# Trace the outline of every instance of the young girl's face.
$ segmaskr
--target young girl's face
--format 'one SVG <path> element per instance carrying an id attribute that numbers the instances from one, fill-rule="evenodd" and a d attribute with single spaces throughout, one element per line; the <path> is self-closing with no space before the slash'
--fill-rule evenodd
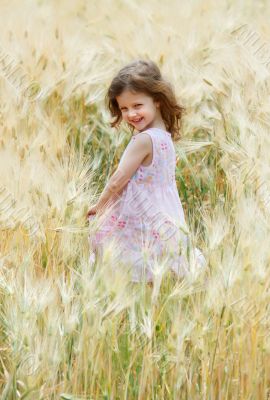
<path id="1" fill-rule="evenodd" d="M 125 90 L 118 96 L 116 98 L 120 111 L 121 111 L 123 120 L 134 127 L 134 128 L 140 132 L 148 128 L 153 127 L 163 127 L 163 122 L 161 116 L 159 107 L 159 103 L 155 101 L 149 96 L 144 93 L 131 92 L 130 90 Z"/>

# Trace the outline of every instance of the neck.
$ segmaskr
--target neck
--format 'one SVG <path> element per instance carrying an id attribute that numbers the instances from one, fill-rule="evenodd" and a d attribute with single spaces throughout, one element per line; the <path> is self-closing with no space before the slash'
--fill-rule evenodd
<path id="1" fill-rule="evenodd" d="M 150 126 L 146 126 L 143 130 L 147 129 L 148 128 L 156 128 L 161 129 L 166 131 L 166 127 L 164 122 L 162 118 L 161 119 L 161 115 L 159 119 L 158 117 Z M 136 133 L 134 134 L 141 132 L 136 130 Z"/>

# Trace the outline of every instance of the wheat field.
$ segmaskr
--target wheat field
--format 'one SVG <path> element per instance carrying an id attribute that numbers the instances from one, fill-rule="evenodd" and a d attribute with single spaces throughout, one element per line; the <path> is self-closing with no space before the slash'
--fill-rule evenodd
<path id="1" fill-rule="evenodd" d="M 270 135 L 270 1 L 156 0 L 61 0 L 0 0 L 0 233 L 0 399 L 50 400 L 112 399 L 263 400 L 270 398 L 270 212 Z M 131 135 L 125 124 L 118 130 L 109 126 L 110 116 L 103 103 L 106 89 L 115 73 L 126 63 L 137 58 L 150 58 L 159 65 L 164 76 L 173 83 L 178 100 L 186 107 L 180 140 L 175 146 L 177 157 L 177 186 L 192 237 L 207 258 L 207 269 L 202 275 L 191 274 L 179 280 L 169 274 L 156 273 L 153 289 L 143 284 L 131 286 L 126 275 L 114 268 L 114 248 L 110 245 L 94 269 L 89 267 L 88 233 L 94 228 L 86 222 L 85 215 L 89 207 L 95 203 L 108 178 L 116 168 Z"/>

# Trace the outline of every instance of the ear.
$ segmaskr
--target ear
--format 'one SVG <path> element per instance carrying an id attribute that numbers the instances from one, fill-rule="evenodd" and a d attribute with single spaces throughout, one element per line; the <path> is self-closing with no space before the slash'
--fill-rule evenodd
<path id="1" fill-rule="evenodd" d="M 155 104 L 158 109 L 160 106 L 160 102 L 159 101 L 155 101 Z"/>

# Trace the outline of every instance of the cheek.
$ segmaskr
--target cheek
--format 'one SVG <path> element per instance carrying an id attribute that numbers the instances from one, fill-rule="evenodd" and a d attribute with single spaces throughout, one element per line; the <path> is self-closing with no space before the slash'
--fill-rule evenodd
<path id="1" fill-rule="evenodd" d="M 148 109 L 144 107 L 140 108 L 141 109 L 137 111 L 142 114 L 147 114 L 148 113 Z"/>

